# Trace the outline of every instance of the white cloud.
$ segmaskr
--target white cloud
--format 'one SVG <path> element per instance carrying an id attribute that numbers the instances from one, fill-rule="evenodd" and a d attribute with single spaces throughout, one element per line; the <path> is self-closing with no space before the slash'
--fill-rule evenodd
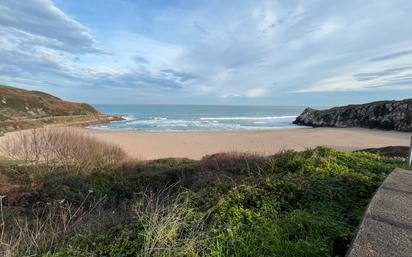
<path id="1" fill-rule="evenodd" d="M 342 70 L 341 74 L 332 76 L 315 82 L 314 85 L 304 88 L 296 90 L 295 93 L 333 92 L 358 91 L 383 90 L 403 90 L 407 89 L 412 90 L 412 62 L 410 61 L 412 56 L 412 51 L 407 50 L 399 51 L 399 50 L 393 53 L 388 53 L 382 56 L 381 55 L 367 60 L 362 60 L 347 68 Z"/>
<path id="2" fill-rule="evenodd" d="M 4 82 L 18 85 L 28 83 L 38 85 L 43 85 L 80 88 L 85 86 L 97 88 L 112 87 L 120 89 L 125 88 L 140 88 L 142 95 L 160 91 L 180 90 L 193 75 L 166 68 L 171 67 L 170 63 L 180 50 L 168 44 L 140 37 L 135 37 L 130 33 L 122 34 L 123 38 L 116 39 L 122 41 L 120 46 L 113 45 L 110 51 L 114 50 L 115 54 L 107 55 L 96 46 L 96 41 L 87 28 L 57 8 L 51 0 L 35 0 L 19 1 L 5 0 L 0 3 L 0 66 L 0 80 Z M 140 42 L 139 47 L 131 46 L 128 50 L 124 42 Z M 145 56 L 149 57 L 150 61 L 137 53 L 147 51 Z M 90 62 L 86 61 L 95 59 L 89 55 L 95 56 L 99 59 Z M 153 63 L 152 67 L 147 66 Z M 140 65 L 146 65 L 146 68 Z"/>
<path id="3" fill-rule="evenodd" d="M 14 37 L 19 37 L 21 46 L 30 45 L 36 45 L 48 47 L 73 53 L 102 53 L 102 51 L 95 46 L 96 41 L 90 33 L 89 29 L 78 22 L 74 19 L 63 12 L 54 5 L 52 1 L 48 0 L 27 0 L 23 1 L 7 0 L 0 1 L 0 29 L 3 36 Z"/>
<path id="4" fill-rule="evenodd" d="M 263 88 L 255 88 L 253 89 L 248 90 L 245 92 L 245 96 L 254 98 L 255 97 L 262 97 L 267 95 L 268 91 L 267 89 Z"/>
<path id="5" fill-rule="evenodd" d="M 221 94 L 220 97 L 224 98 L 235 97 L 240 97 L 257 98 L 267 96 L 269 92 L 269 90 L 265 88 L 252 88 L 254 89 L 247 90 L 244 92 L 240 93 L 236 93 L 230 92 Z"/>
<path id="6" fill-rule="evenodd" d="M 41 85 L 134 89 L 142 94 L 167 95 L 161 92 L 174 92 L 188 98 L 194 95 L 200 95 L 214 99 L 244 99 L 269 98 L 288 93 L 355 92 L 377 90 L 404 90 L 410 87 L 411 75 L 409 70 L 393 70 L 411 65 L 412 25 L 411 17 L 412 5 L 408 0 L 344 1 L 237 1 L 235 12 L 232 4 L 226 4 L 219 1 L 197 2 L 184 7 L 171 4 L 166 8 L 159 8 L 153 1 L 130 3 L 125 11 L 120 3 L 107 12 L 127 13 L 121 17 L 113 15 L 110 22 L 113 28 L 107 28 L 90 18 L 89 28 L 58 8 L 51 0 L 2 0 L 0 4 L 0 80 L 21 83 L 28 82 Z M 66 10 L 77 10 L 71 1 L 63 3 L 72 6 Z M 102 8 L 92 8 L 89 12 L 98 12 Z M 83 13 L 70 13 L 78 17 Z"/>
<path id="7" fill-rule="evenodd" d="M 184 68 L 194 73 L 202 74 L 202 85 L 208 85 L 208 91 L 223 97 L 261 97 L 275 95 L 280 92 L 313 92 L 358 91 L 372 87 L 367 82 L 359 82 L 352 76 L 362 70 L 375 70 L 368 61 L 373 57 L 381 55 L 400 47 L 399 51 L 409 43 L 412 36 L 406 32 L 412 28 L 405 20 L 410 18 L 406 10 L 412 9 L 412 6 L 405 1 L 398 1 L 391 4 L 381 1 L 360 4 L 356 1 L 334 2 L 301 1 L 295 2 L 265 1 L 258 4 L 244 7 L 236 12 L 223 11 L 226 15 L 215 20 L 207 14 L 196 13 L 197 22 L 208 22 L 208 30 L 213 32 L 199 42 L 193 50 L 186 53 L 183 60 L 190 64 Z M 401 59 L 397 64 L 385 63 L 384 67 L 397 67 L 408 62 Z M 269 90 L 254 90 L 256 83 Z M 392 90 L 403 89 L 405 85 L 392 86 Z M 385 36 L 382 41 L 382 31 L 385 31 Z M 395 31 L 392 26 L 398 26 Z M 190 15 L 186 20 L 191 20 Z M 392 14 L 384 16 L 388 12 Z M 386 78 L 388 84 L 390 78 Z"/>

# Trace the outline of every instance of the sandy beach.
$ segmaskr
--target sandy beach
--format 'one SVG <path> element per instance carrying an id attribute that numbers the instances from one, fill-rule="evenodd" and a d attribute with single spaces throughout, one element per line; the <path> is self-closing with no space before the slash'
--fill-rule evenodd
<path id="1" fill-rule="evenodd" d="M 221 152 L 235 151 L 259 153 L 259 154 L 268 155 L 276 153 L 281 150 L 286 149 L 302 150 L 319 146 L 329 146 L 341 150 L 355 150 L 374 147 L 395 146 L 409 146 L 410 133 L 387 131 L 382 131 L 365 129 L 315 128 L 309 128 L 307 129 L 292 129 L 253 131 L 202 132 L 129 132 L 107 131 L 87 129 L 82 129 L 100 140 L 118 145 L 124 149 L 131 157 L 146 160 L 173 157 L 184 157 L 194 159 L 199 159 L 206 155 Z"/>

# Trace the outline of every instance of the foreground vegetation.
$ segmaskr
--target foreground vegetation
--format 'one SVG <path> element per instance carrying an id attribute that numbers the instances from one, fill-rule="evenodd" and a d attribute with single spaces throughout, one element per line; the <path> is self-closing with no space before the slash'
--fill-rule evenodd
<path id="1" fill-rule="evenodd" d="M 385 178 L 395 167 L 403 166 L 403 160 L 364 152 L 348 153 L 322 147 L 302 152 L 287 151 L 268 157 L 238 153 L 223 153 L 205 157 L 200 161 L 181 159 L 167 159 L 143 162 L 125 160 L 121 150 L 95 141 L 87 136 L 65 131 L 55 132 L 46 131 L 41 133 L 22 136 L 16 141 L 9 141 L 9 146 L 15 144 L 14 148 L 3 149 L 6 154 L 18 157 L 23 161 L 0 161 L 0 186 L 2 217 L 0 255 L 11 256 L 292 256 L 344 256 L 370 198 Z M 18 148 L 23 139 L 30 146 L 40 135 L 49 139 L 42 147 L 50 150 L 36 154 L 23 152 L 31 147 Z M 62 141 L 52 140 L 56 136 L 66 139 Z M 76 154 L 79 148 L 86 150 Z"/>

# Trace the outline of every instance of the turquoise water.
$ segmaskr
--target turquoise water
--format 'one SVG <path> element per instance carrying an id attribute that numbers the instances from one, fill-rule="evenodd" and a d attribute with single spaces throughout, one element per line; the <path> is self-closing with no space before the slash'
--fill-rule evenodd
<path id="1" fill-rule="evenodd" d="M 103 113 L 123 116 L 125 121 L 114 122 L 90 126 L 90 128 L 106 130 L 133 131 L 217 131 L 240 130 L 279 129 L 280 128 L 301 128 L 301 126 L 292 125 L 292 121 L 304 110 L 304 107 L 292 106 L 287 107 L 283 106 L 224 106 L 202 105 L 95 105 L 96 108 Z"/>

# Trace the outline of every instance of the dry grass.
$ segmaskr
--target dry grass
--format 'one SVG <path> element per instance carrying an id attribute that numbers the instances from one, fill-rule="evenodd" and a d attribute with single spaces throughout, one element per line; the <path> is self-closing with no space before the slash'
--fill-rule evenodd
<path id="1" fill-rule="evenodd" d="M 137 219 L 142 226 L 143 243 L 138 256 L 197 256 L 205 250 L 207 237 L 204 231 L 204 222 L 209 214 L 195 215 L 194 211 L 190 206 L 189 196 L 183 193 L 177 194 L 168 194 L 169 188 L 166 188 L 159 193 L 155 193 L 146 192 L 142 194 L 142 198 L 134 204 L 134 212 Z"/>
<path id="2" fill-rule="evenodd" d="M 0 256 L 10 257 L 21 256 L 35 256 L 43 254 L 51 254 L 60 248 L 66 245 L 71 236 L 84 233 L 98 233 L 125 223 L 138 224 L 139 230 L 135 231 L 141 246 L 138 251 L 138 256 L 197 256 L 206 250 L 208 237 L 204 228 L 204 221 L 208 218 L 208 213 L 199 215 L 191 207 L 188 195 L 184 193 L 171 193 L 176 190 L 174 185 L 156 193 L 147 191 L 140 194 L 138 198 L 133 205 L 126 205 L 119 209 L 105 209 L 105 196 L 87 206 L 87 196 L 80 206 L 75 206 L 62 200 L 54 202 L 42 207 L 36 213 L 36 207 L 31 211 L 35 214 L 25 217 L 9 218 L 4 221 L 1 200 L 0 201 L 0 223 Z"/>
<path id="3" fill-rule="evenodd" d="M 87 196 L 80 206 L 76 206 L 63 200 L 55 201 L 44 206 L 34 207 L 31 214 L 33 215 L 4 218 L 3 207 L 1 200 L 0 201 L 1 227 L 0 236 L 0 256 L 10 257 L 17 256 L 33 256 L 43 253 L 50 253 L 57 247 L 65 243 L 71 235 L 90 229 L 98 229 L 99 226 L 108 226 L 108 224 L 115 225 L 122 221 L 122 216 L 112 210 L 108 211 L 103 209 L 104 204 L 106 199 L 103 197 L 89 205 L 85 206 L 87 200 Z"/>
<path id="4" fill-rule="evenodd" d="M 91 172 L 115 164 L 124 159 L 126 155 L 120 147 L 111 145 L 97 140 L 81 130 L 73 128 L 43 128 L 17 132 L 7 135 L 1 139 L 0 150 L 0 155 L 13 159 L 21 160 L 36 166 L 40 165 L 52 167 L 68 167 L 72 171 Z"/>
<path id="5" fill-rule="evenodd" d="M 219 153 L 207 156 L 204 157 L 201 161 L 201 168 L 208 170 L 237 170 L 242 172 L 251 173 L 257 169 L 259 169 L 260 164 L 264 162 L 267 158 L 263 156 L 256 153 L 240 152 L 228 152 L 224 153 Z"/>
<path id="6" fill-rule="evenodd" d="M 52 252 L 55 248 L 64 244 L 69 237 L 82 231 L 97 229 L 102 226 L 122 223 L 122 215 L 106 206 L 106 197 L 94 197 L 90 200 L 91 190 L 81 203 L 73 203 L 63 200 L 55 200 L 36 204 L 32 209 L 26 210 L 26 214 L 14 216 L 7 208 L 3 208 L 3 200 L 4 196 L 0 196 L 0 256 L 33 256 L 40 253 Z M 21 160 L 31 177 L 42 179 L 42 175 L 54 175 L 53 171 L 61 170 L 73 173 L 85 173 L 104 170 L 116 165 L 126 157 L 125 153 L 118 147 L 98 141 L 80 130 L 72 128 L 45 128 L 32 130 L 22 131 L 8 135 L 0 140 L 0 154 L 10 159 Z"/>

